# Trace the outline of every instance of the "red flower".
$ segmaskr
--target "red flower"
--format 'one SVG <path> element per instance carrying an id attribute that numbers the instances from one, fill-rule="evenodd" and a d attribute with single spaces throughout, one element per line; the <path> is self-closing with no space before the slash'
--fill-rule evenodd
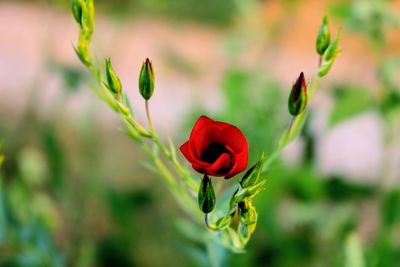
<path id="1" fill-rule="evenodd" d="M 203 174 L 207 174 L 213 176 L 225 176 L 225 180 L 232 177 L 246 169 L 248 162 L 248 144 L 246 138 L 238 128 L 225 122 L 217 122 L 205 116 L 201 116 L 194 125 L 189 140 L 179 148 L 185 157 L 192 165 L 193 169 Z"/>

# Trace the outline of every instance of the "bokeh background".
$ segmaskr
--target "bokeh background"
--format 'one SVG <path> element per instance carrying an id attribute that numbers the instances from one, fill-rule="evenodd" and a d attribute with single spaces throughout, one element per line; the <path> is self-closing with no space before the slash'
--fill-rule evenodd
<path id="1" fill-rule="evenodd" d="M 156 70 L 156 90 L 151 102 L 155 127 L 165 140 L 170 135 L 178 145 L 185 141 L 195 120 L 202 114 L 237 125 L 243 130 L 250 143 L 251 163 L 264 151 L 269 155 L 275 148 L 280 134 L 288 125 L 287 98 L 292 83 L 302 70 L 310 82 L 318 64 L 314 41 L 323 16 L 328 14 L 332 33 L 342 28 L 341 53 L 330 73 L 320 84 L 310 106 L 312 113 L 300 138 L 290 146 L 271 171 L 266 190 L 257 196 L 255 204 L 259 212 L 259 223 L 245 254 L 232 254 L 221 248 L 204 246 L 196 238 L 196 228 L 205 226 L 195 222 L 187 222 L 158 175 L 149 170 L 146 157 L 120 130 L 123 124 L 87 87 L 92 78 L 75 56 L 73 48 L 78 32 L 67 0 L 39 1 L 4 1 L 0 3 L 0 132 L 1 152 L 6 157 L 1 167 L 0 200 L 0 266 L 146 267 L 171 266 L 248 266 L 293 267 L 311 266 L 380 267 L 400 267 L 400 2 L 387 0 L 308 0 L 174 0 L 96 0 L 96 27 L 93 50 L 98 58 L 111 57 L 139 121 L 145 122 L 143 102 L 137 91 L 138 72 L 144 58 L 151 57 Z"/>

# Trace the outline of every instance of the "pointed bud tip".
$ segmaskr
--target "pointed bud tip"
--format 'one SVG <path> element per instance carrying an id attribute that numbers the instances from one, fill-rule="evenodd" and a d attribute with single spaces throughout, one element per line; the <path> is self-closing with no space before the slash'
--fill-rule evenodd
<path id="1" fill-rule="evenodd" d="M 205 174 L 202 180 L 199 188 L 198 197 L 198 203 L 200 210 L 204 213 L 209 213 L 214 209 L 216 201 L 215 193 L 210 179 L 208 175 L 206 174 Z"/>
<path id="2" fill-rule="evenodd" d="M 316 50 L 318 54 L 322 56 L 328 47 L 330 43 L 330 33 L 328 23 L 328 17 L 326 16 L 324 16 L 317 36 L 316 43 Z"/>
<path id="3" fill-rule="evenodd" d="M 146 58 L 142 65 L 139 77 L 139 90 L 144 99 L 147 100 L 152 96 L 154 89 L 154 73 L 152 63 L 149 58 Z"/>
<path id="4" fill-rule="evenodd" d="M 304 74 L 302 71 L 293 86 L 290 94 L 288 103 L 289 111 L 293 116 L 296 116 L 302 112 L 303 112 L 306 106 L 307 102 L 307 87 L 305 79 Z"/>
<path id="5" fill-rule="evenodd" d="M 110 58 L 106 58 L 105 61 L 105 67 L 107 84 L 109 89 L 113 94 L 118 96 L 121 95 L 122 91 L 122 85 L 120 80 L 118 76 L 113 68 Z"/>

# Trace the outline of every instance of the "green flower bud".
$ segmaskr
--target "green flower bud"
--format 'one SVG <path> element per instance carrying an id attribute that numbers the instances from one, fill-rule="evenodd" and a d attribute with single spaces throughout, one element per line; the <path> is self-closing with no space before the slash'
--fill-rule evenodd
<path id="1" fill-rule="evenodd" d="M 240 184 L 242 187 L 243 188 L 249 187 L 255 184 L 259 178 L 263 167 L 264 161 L 264 153 L 262 153 L 259 159 L 256 164 L 253 165 L 245 174 L 242 178 L 240 182 Z"/>
<path id="2" fill-rule="evenodd" d="M 86 5 L 88 12 L 89 15 L 92 20 L 94 19 L 94 0 L 84 0 L 86 1 Z"/>
<path id="3" fill-rule="evenodd" d="M 81 24 L 81 34 L 84 39 L 88 42 L 90 42 L 91 41 L 94 29 L 94 6 L 92 0 L 77 0 L 81 2 L 82 11 Z"/>
<path id="4" fill-rule="evenodd" d="M 153 94 L 154 90 L 154 78 L 155 80 L 153 68 L 151 61 L 147 58 L 146 59 L 142 66 L 139 77 L 139 89 L 140 93 L 143 97 L 146 100 L 150 99 Z"/>
<path id="5" fill-rule="evenodd" d="M 216 201 L 216 199 L 213 187 L 210 179 L 208 175 L 206 174 L 205 174 L 201 182 L 201 183 L 198 194 L 198 200 L 199 208 L 205 213 L 209 213 L 214 209 Z"/>
<path id="6" fill-rule="evenodd" d="M 291 115 L 296 116 L 303 112 L 305 110 L 307 103 L 307 88 L 303 72 L 301 72 L 300 76 L 292 87 L 292 89 L 289 97 L 288 104 L 289 111 Z"/>
<path id="7" fill-rule="evenodd" d="M 71 6 L 73 15 L 76 21 L 79 25 L 82 25 L 82 0 L 71 0 Z"/>
<path id="8" fill-rule="evenodd" d="M 328 74 L 328 73 L 332 67 L 334 62 L 334 60 L 330 60 L 332 61 L 325 62 L 322 64 L 318 70 L 318 75 L 319 77 L 323 77 Z"/>
<path id="9" fill-rule="evenodd" d="M 75 52 L 79 58 L 82 63 L 88 67 L 92 65 L 91 61 L 92 61 L 88 48 L 88 44 L 84 40 L 80 40 L 79 44 L 78 42 L 78 47 L 74 47 Z"/>
<path id="10" fill-rule="evenodd" d="M 122 91 L 122 86 L 120 80 L 112 66 L 111 61 L 110 59 L 106 59 L 105 62 L 105 69 L 107 82 L 107 86 L 108 88 L 113 94 L 118 96 L 121 95 Z"/>
<path id="11" fill-rule="evenodd" d="M 340 35 L 341 31 L 339 30 L 332 42 L 327 48 L 324 53 L 323 56 L 324 61 L 329 61 L 334 60 L 339 53 L 340 51 L 338 47 L 339 43 Z"/>
<path id="12" fill-rule="evenodd" d="M 318 54 L 322 56 L 328 47 L 330 43 L 330 33 L 328 25 L 328 19 L 326 15 L 323 19 L 323 21 L 318 34 L 316 42 L 316 49 Z"/>

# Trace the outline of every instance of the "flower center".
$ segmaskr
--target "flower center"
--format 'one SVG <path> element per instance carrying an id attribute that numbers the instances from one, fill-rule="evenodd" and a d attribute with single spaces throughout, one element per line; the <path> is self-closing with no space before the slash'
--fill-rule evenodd
<path id="1" fill-rule="evenodd" d="M 213 163 L 224 153 L 229 153 L 229 152 L 224 145 L 218 144 L 211 144 L 204 150 L 201 156 L 201 160 L 208 163 L 212 164 Z"/>

